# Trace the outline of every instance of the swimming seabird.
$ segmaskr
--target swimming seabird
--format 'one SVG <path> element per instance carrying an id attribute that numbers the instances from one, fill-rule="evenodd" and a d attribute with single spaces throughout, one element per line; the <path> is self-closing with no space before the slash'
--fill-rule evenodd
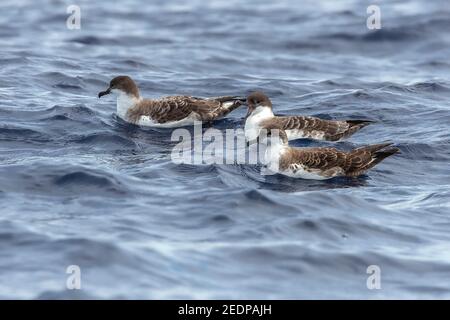
<path id="1" fill-rule="evenodd" d="M 273 173 L 277 173 L 296 178 L 321 180 L 328 179 L 335 177 L 355 177 L 361 175 L 384 159 L 398 152 L 399 148 L 391 147 L 392 143 L 384 143 L 365 146 L 357 148 L 348 152 L 341 151 L 334 148 L 321 147 L 299 148 L 289 147 L 286 133 L 282 130 L 269 130 L 265 137 L 260 139 L 266 146 L 265 156 L 264 160 L 266 168 Z"/>
<path id="2" fill-rule="evenodd" d="M 113 93 L 117 93 L 117 113 L 119 117 L 128 122 L 138 125 L 156 127 L 175 127 L 191 125 L 196 121 L 205 121 L 210 122 L 226 115 L 243 104 L 245 104 L 246 99 L 233 96 L 226 96 L 210 98 L 200 98 L 188 96 L 170 96 L 157 99 L 143 99 L 140 95 L 138 87 L 130 77 L 126 76 L 117 76 L 111 80 L 108 89 L 99 93 L 98 97 Z"/>
<path id="3" fill-rule="evenodd" d="M 308 138 L 320 140 L 336 141 L 340 139 L 351 135 L 360 129 L 373 122 L 368 120 L 326 120 L 314 117 L 306 116 L 275 116 L 272 109 L 272 104 L 269 98 L 263 92 L 254 92 L 247 97 L 247 101 L 248 111 L 245 123 L 245 134 L 247 141 L 254 141 L 259 135 L 261 129 L 277 129 L 285 131 L 289 140 L 293 140 L 303 138 Z"/>

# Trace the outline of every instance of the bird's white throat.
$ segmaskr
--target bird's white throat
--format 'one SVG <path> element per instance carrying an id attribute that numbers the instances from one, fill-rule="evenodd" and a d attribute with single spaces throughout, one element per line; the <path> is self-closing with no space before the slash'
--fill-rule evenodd
<path id="1" fill-rule="evenodd" d="M 280 141 L 278 141 L 275 139 L 271 139 L 270 143 L 267 144 L 267 141 L 265 141 L 265 148 L 266 146 L 264 157 L 264 163 L 265 167 L 274 173 L 278 173 L 279 171 L 279 167 L 281 158 L 286 151 L 288 150 L 288 146 L 284 144 Z"/>
<path id="2" fill-rule="evenodd" d="M 123 119 L 126 120 L 126 115 L 128 110 L 136 105 L 140 100 L 140 99 L 126 93 L 120 90 L 116 90 L 117 96 L 117 107 L 116 111 L 118 116 Z"/>
<path id="3" fill-rule="evenodd" d="M 244 127 L 246 139 L 250 141 L 256 139 L 259 135 L 261 127 L 260 126 L 261 122 L 270 118 L 274 117 L 274 114 L 271 108 L 263 106 L 258 106 L 247 118 L 245 124 L 245 129 Z"/>

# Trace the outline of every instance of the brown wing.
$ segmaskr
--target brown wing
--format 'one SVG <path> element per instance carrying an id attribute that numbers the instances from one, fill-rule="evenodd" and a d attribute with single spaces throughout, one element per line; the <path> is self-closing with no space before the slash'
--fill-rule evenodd
<path id="1" fill-rule="evenodd" d="M 319 174 L 326 173 L 330 170 L 336 170 L 341 171 L 345 165 L 347 158 L 347 154 L 332 148 L 291 148 L 286 155 L 283 156 L 279 166 L 283 170 L 289 169 L 291 167 L 301 166 L 306 170 L 319 173 Z"/>
<path id="2" fill-rule="evenodd" d="M 323 133 L 325 140 L 334 141 L 341 139 L 343 137 L 348 136 L 365 126 L 371 122 L 362 120 L 348 121 L 326 120 L 314 117 L 302 116 L 286 116 L 282 117 L 276 117 L 265 122 L 263 122 L 263 126 L 268 127 L 272 127 L 285 130 L 303 130 L 305 137 L 314 137 L 318 133 Z"/>
<path id="3" fill-rule="evenodd" d="M 220 106 L 220 102 L 213 100 L 209 100 L 184 96 L 172 96 L 156 100 L 144 100 L 135 107 L 129 110 L 127 114 L 129 120 L 135 123 L 138 121 L 141 116 L 148 116 L 158 123 L 163 123 L 182 120 L 190 115 L 194 112 L 200 115 L 214 109 L 218 108 Z"/>
<path id="4" fill-rule="evenodd" d="M 158 123 L 163 123 L 182 120 L 193 113 L 195 113 L 200 120 L 207 121 L 213 120 L 230 112 L 241 105 L 242 103 L 239 98 L 231 97 L 222 97 L 206 99 L 186 96 L 173 96 L 155 100 L 144 100 L 135 107 L 129 110 L 127 114 L 129 121 L 136 123 L 141 116 L 148 116 Z M 225 108 L 223 105 L 230 102 L 232 103 Z"/>
<path id="5" fill-rule="evenodd" d="M 302 166 L 304 170 L 311 171 L 326 177 L 332 177 L 338 175 L 353 176 L 357 176 L 362 174 L 387 157 L 400 151 L 396 148 L 386 148 L 392 143 L 384 143 L 358 148 L 350 152 L 343 152 L 333 148 L 290 148 L 286 156 L 284 155 L 280 164 L 281 169 L 285 170 L 291 168 Z"/>
<path id="6" fill-rule="evenodd" d="M 373 167 L 384 159 L 400 151 L 399 149 L 394 147 L 389 147 L 393 143 L 382 143 L 358 148 L 347 154 L 347 158 L 345 166 L 343 168 L 347 176 L 357 176 L 362 174 L 369 169 Z"/>

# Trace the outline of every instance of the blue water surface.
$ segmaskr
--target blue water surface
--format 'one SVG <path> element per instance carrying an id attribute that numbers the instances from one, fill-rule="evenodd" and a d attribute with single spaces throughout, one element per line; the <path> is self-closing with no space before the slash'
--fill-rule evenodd
<path id="1" fill-rule="evenodd" d="M 148 299 L 189 298 L 307 299 L 316 298 L 450 298 L 450 76 L 450 8 L 448 0 L 372 1 L 381 7 L 381 30 L 369 30 L 366 25 L 368 0 L 201 1 L 136 0 L 110 1 L 32 1 L 2 0 L 0 4 L 0 298 L 91 298 Z M 330 119 L 369 119 L 377 121 L 343 142 L 333 143 L 298 141 L 297 146 L 331 145 L 344 150 L 370 143 L 393 141 L 402 153 L 389 158 L 361 178 L 324 181 L 297 180 L 278 176 L 261 176 L 257 167 L 249 165 L 181 165 L 171 162 L 171 130 L 143 129 L 123 123 L 115 115 L 115 103 L 111 95 L 98 100 L 97 91 L 104 90 L 112 77 L 123 74 L 134 77 L 146 98 L 178 94 L 199 96 L 242 95 L 260 89 L 272 97 L 275 113 L 312 115 Z M 214 124 L 217 129 L 243 128 L 244 107 Z M 81 290 L 66 289 L 66 268 L 72 264 L 81 267 Z M 81 8 L 81 29 L 67 29 L 68 5 L 75 4 Z M 381 269 L 381 289 L 367 289 L 367 268 L 373 264 Z"/>

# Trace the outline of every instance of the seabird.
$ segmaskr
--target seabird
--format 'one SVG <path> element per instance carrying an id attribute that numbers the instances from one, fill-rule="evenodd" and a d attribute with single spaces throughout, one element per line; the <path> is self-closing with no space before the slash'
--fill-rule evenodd
<path id="1" fill-rule="evenodd" d="M 351 135 L 360 129 L 373 122 L 368 120 L 326 120 L 314 117 L 306 116 L 275 116 L 272 109 L 272 104 L 269 98 L 263 92 L 254 92 L 247 97 L 248 112 L 246 117 L 245 126 L 245 134 L 247 141 L 255 141 L 259 135 L 261 129 L 275 129 L 284 130 L 287 135 L 288 140 L 293 140 L 303 138 L 309 138 L 319 140 L 336 141 L 340 139 Z"/>
<path id="2" fill-rule="evenodd" d="M 365 146 L 357 148 L 348 152 L 341 151 L 334 148 L 319 147 L 303 148 L 299 148 L 289 147 L 286 133 L 282 130 L 269 130 L 267 136 L 264 137 L 260 136 L 261 143 L 266 145 L 265 157 L 264 159 L 266 168 L 273 173 L 279 173 L 291 177 L 297 178 L 321 180 L 328 179 L 335 177 L 355 177 L 361 175 L 384 159 L 398 152 L 399 148 L 391 147 L 392 143 L 384 143 Z"/>
<path id="3" fill-rule="evenodd" d="M 188 96 L 170 96 L 157 99 L 145 99 L 141 98 L 137 85 L 129 76 L 117 76 L 111 80 L 108 89 L 98 93 L 98 98 L 111 93 L 117 93 L 117 113 L 119 117 L 126 121 L 140 126 L 163 127 L 177 127 L 191 125 L 196 121 L 205 121 L 210 122 L 226 115 L 243 104 L 245 104 L 246 99 L 233 96 L 226 96 L 210 98 L 200 98 Z"/>

